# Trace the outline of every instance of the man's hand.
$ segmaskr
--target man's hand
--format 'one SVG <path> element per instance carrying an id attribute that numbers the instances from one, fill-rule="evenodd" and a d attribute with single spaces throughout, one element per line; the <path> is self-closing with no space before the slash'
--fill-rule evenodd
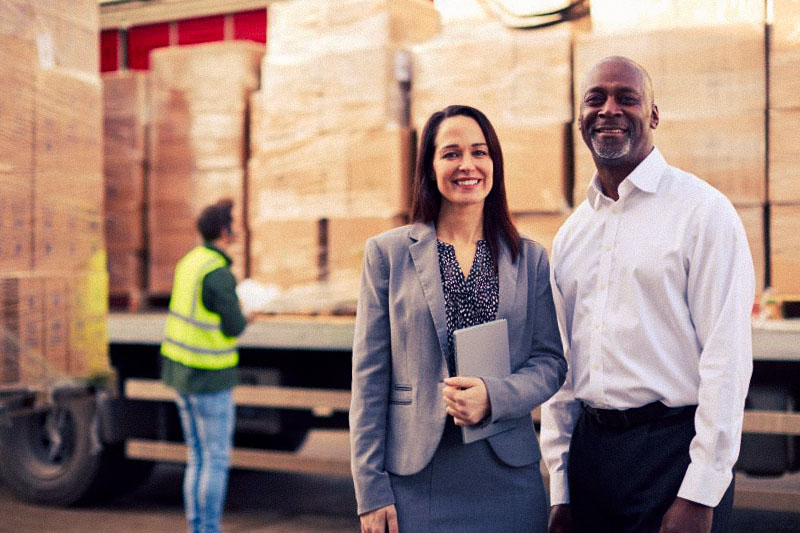
<path id="1" fill-rule="evenodd" d="M 393 504 L 360 515 L 361 529 L 361 533 L 395 533 L 399 533 L 396 509 L 395 505 Z"/>
<path id="2" fill-rule="evenodd" d="M 452 415 L 457 426 L 470 426 L 476 424 L 486 418 L 490 413 L 489 399 L 485 384 L 480 378 L 472 377 L 451 377 L 444 380 L 445 387 L 443 393 L 447 414 Z"/>
<path id="3" fill-rule="evenodd" d="M 711 532 L 713 513 L 713 508 L 681 498 L 676 498 L 664 516 L 661 524 L 660 533 L 707 533 Z"/>
<path id="4" fill-rule="evenodd" d="M 550 512 L 548 526 L 548 533 L 572 533 L 573 527 L 570 506 L 566 504 L 560 504 L 552 507 Z"/>

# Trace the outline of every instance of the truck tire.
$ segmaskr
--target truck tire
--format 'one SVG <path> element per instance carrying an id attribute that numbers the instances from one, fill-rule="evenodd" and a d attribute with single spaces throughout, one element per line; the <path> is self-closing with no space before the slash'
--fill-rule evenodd
<path id="1" fill-rule="evenodd" d="M 16 496 L 25 501 L 40 504 L 66 506 L 82 501 L 90 495 L 102 471 L 103 457 L 93 429 L 94 402 L 83 399 L 57 404 L 46 412 L 13 417 L 8 426 L 0 426 L 0 472 L 6 484 Z"/>

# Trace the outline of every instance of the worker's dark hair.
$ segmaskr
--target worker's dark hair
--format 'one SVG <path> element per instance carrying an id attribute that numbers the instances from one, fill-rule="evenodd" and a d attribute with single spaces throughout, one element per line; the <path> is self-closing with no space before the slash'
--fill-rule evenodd
<path id="1" fill-rule="evenodd" d="M 204 208 L 197 220 L 197 228 L 205 241 L 210 242 L 219 239 L 222 234 L 223 229 L 232 232 L 232 225 L 233 219 L 232 214 L 233 200 L 229 198 L 224 198 L 211 205 Z"/>
<path id="2" fill-rule="evenodd" d="M 507 202 L 502 151 L 496 132 L 486 115 L 478 109 L 463 105 L 451 105 L 440 111 L 435 112 L 427 121 L 421 135 L 413 186 L 413 194 L 411 212 L 411 221 L 426 223 L 437 220 L 441 206 L 441 194 L 438 188 L 433 166 L 436 144 L 436 139 L 441 123 L 447 118 L 455 116 L 464 116 L 474 119 L 478 124 L 486 140 L 488 151 L 493 163 L 493 184 L 484 204 L 483 232 L 497 269 L 500 243 L 505 242 L 511 253 L 512 260 L 516 259 L 521 247 L 519 234 L 512 220 Z"/>

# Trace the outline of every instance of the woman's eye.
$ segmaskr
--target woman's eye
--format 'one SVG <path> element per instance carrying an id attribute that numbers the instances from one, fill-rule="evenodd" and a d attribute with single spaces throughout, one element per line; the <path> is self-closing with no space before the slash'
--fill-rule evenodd
<path id="1" fill-rule="evenodd" d="M 473 152 L 473 156 L 478 157 L 483 157 L 488 155 L 488 152 L 484 150 L 475 150 L 477 151 Z"/>
<path id="2" fill-rule="evenodd" d="M 456 152 L 447 152 L 442 155 L 442 158 L 447 159 L 454 159 L 458 157 L 458 153 Z"/>

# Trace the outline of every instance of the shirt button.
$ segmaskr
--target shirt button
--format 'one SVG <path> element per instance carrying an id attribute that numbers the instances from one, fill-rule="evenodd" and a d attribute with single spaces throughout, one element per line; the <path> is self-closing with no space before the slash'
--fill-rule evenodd
<path id="1" fill-rule="evenodd" d="M 600 327 L 600 323 L 596 322 L 594 323 L 593 324 L 593 328 L 598 329 Z"/>
<path id="2" fill-rule="evenodd" d="M 594 363 L 591 365 L 591 369 L 594 371 L 599 371 L 600 367 L 598 363 Z"/>
<path id="3" fill-rule="evenodd" d="M 620 213 L 620 209 L 618 208 L 613 208 L 612 211 L 612 213 L 616 215 Z"/>
<path id="4" fill-rule="evenodd" d="M 604 245 L 603 248 L 604 251 L 611 251 L 611 246 L 607 245 Z"/>
<path id="5" fill-rule="evenodd" d="M 600 284 L 598 289 L 602 291 L 606 289 L 606 285 L 604 284 Z"/>

